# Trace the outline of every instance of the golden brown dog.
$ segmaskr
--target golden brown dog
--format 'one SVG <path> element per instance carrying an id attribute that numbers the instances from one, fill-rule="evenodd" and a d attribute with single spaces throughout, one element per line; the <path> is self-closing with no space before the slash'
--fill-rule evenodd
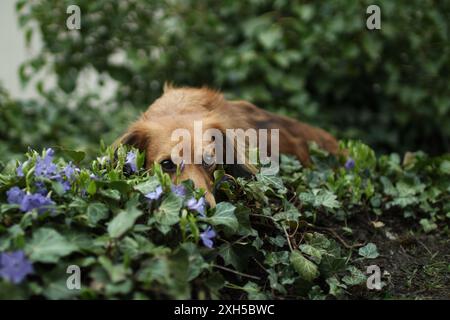
<path id="1" fill-rule="evenodd" d="M 294 155 L 306 166 L 310 163 L 308 148 L 308 141 L 314 141 L 322 148 L 333 154 L 338 153 L 338 144 L 335 138 L 323 130 L 298 121 L 263 110 L 246 101 L 227 101 L 220 92 L 215 91 L 205 88 L 177 88 L 166 85 L 162 96 L 154 102 L 142 116 L 130 126 L 126 133 L 119 139 L 122 144 L 132 145 L 145 152 L 146 160 L 146 167 L 150 167 L 154 162 L 160 163 L 163 169 L 174 177 L 176 167 L 171 158 L 171 152 L 178 142 L 171 139 L 172 133 L 175 129 L 183 128 L 193 132 L 194 128 L 194 121 L 202 121 L 202 130 L 217 129 L 224 133 L 226 129 L 279 129 L 279 152 Z M 214 207 L 215 201 L 212 193 L 213 175 L 215 164 L 187 164 L 181 175 L 182 180 L 191 179 L 198 188 L 207 190 L 206 199 Z M 207 147 L 211 141 L 204 141 L 202 146 Z M 249 171 L 253 171 L 252 165 L 245 165 Z"/>

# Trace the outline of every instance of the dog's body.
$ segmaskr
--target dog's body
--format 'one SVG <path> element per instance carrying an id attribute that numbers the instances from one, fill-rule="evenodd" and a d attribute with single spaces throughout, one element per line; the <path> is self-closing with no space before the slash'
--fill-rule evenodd
<path id="1" fill-rule="evenodd" d="M 212 129 L 217 129 L 224 133 L 226 129 L 279 129 L 279 152 L 294 155 L 306 166 L 310 163 L 308 148 L 308 141 L 314 141 L 322 148 L 336 155 L 338 151 L 338 144 L 335 138 L 323 130 L 298 121 L 263 110 L 246 101 L 228 101 L 218 92 L 204 88 L 174 88 L 166 85 L 163 95 L 153 103 L 145 113 L 134 123 L 130 127 L 120 141 L 125 144 L 129 144 L 146 151 L 146 166 L 150 167 L 154 162 L 161 163 L 168 168 L 168 172 L 174 174 L 173 166 L 168 165 L 171 158 L 171 152 L 178 142 L 171 139 L 172 133 L 177 129 L 183 128 L 194 132 L 194 121 L 202 121 L 203 130 Z M 206 197 L 210 204 L 214 206 L 215 202 L 212 192 L 212 175 L 216 165 L 187 164 L 181 175 L 181 179 L 191 179 L 197 187 L 203 188 L 208 192 Z M 212 141 L 206 141 L 202 144 L 206 148 Z"/>

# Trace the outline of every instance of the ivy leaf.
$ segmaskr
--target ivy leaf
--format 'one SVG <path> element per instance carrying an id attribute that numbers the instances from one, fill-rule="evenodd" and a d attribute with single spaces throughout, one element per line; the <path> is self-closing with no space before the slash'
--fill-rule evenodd
<path id="1" fill-rule="evenodd" d="M 68 157 L 76 163 L 80 163 L 85 157 L 86 156 L 85 152 L 81 151 L 71 150 L 60 147 L 55 147 L 55 149 L 57 149 L 61 152 L 66 156 Z"/>
<path id="2" fill-rule="evenodd" d="M 148 192 L 153 192 L 160 183 L 157 177 L 153 176 L 152 177 L 145 181 L 134 186 L 134 189 L 140 192 L 145 195 L 146 194 L 150 193 Z"/>
<path id="3" fill-rule="evenodd" d="M 66 256 L 70 254 L 78 249 L 75 245 L 71 243 L 64 237 L 54 229 L 46 228 L 41 228 L 34 232 L 31 240 L 26 246 L 25 250 L 29 256 L 31 260 L 37 262 L 52 263 L 56 263 L 62 257 Z"/>
<path id="4" fill-rule="evenodd" d="M 292 265 L 297 272 L 300 276 L 303 279 L 310 282 L 312 281 L 319 276 L 319 273 L 317 265 L 307 259 L 297 250 L 294 251 L 290 253 L 290 261 Z"/>
<path id="5" fill-rule="evenodd" d="M 119 214 L 114 217 L 108 226 L 108 232 L 111 238 L 118 238 L 124 234 L 127 231 L 132 228 L 136 221 L 138 217 L 139 217 L 144 213 L 134 205 L 128 205 L 126 210 L 119 211 Z"/>
<path id="6" fill-rule="evenodd" d="M 286 193 L 287 190 L 284 185 L 281 177 L 277 175 L 268 175 L 260 173 L 259 172 L 256 176 L 257 180 L 265 185 L 273 187 L 281 193 L 281 194 Z"/>
<path id="7" fill-rule="evenodd" d="M 91 226 L 96 226 L 97 223 L 102 220 L 107 219 L 109 214 L 109 210 L 107 206 L 102 203 L 98 202 L 90 203 L 87 209 L 87 214 L 88 224 Z"/>
<path id="8" fill-rule="evenodd" d="M 219 255 L 223 258 L 225 265 L 231 265 L 235 268 L 240 271 L 244 271 L 248 264 L 250 257 L 254 256 L 256 252 L 252 246 L 246 245 L 235 244 L 235 245 L 228 244 L 224 244 L 219 247 Z"/>
<path id="9" fill-rule="evenodd" d="M 364 257 L 368 259 L 373 259 L 378 257 L 379 255 L 378 251 L 377 250 L 377 246 L 373 243 L 368 243 L 366 246 L 359 248 L 358 252 L 360 256 Z"/>
<path id="10" fill-rule="evenodd" d="M 318 249 L 310 245 L 304 244 L 303 244 L 299 247 L 302 252 L 310 256 L 313 261 L 319 264 L 320 263 L 322 258 L 322 254 L 327 252 L 324 250 Z"/>
<path id="11" fill-rule="evenodd" d="M 332 209 L 338 208 L 342 205 L 337 201 L 337 196 L 333 193 L 327 190 L 319 189 L 313 189 L 312 192 L 304 192 L 299 194 L 299 199 L 307 204 L 309 204 L 316 208 L 323 206 L 324 208 Z"/>
<path id="12" fill-rule="evenodd" d="M 364 282 L 367 278 L 365 274 L 357 268 L 353 266 L 349 266 L 348 269 L 351 275 L 347 275 L 342 278 L 342 281 L 348 285 L 358 285 Z"/>
<path id="13" fill-rule="evenodd" d="M 440 165 L 439 169 L 443 174 L 450 175 L 450 161 L 448 160 L 444 160 Z"/>
<path id="14" fill-rule="evenodd" d="M 233 211 L 237 208 L 230 203 L 226 202 L 222 202 L 217 204 L 215 214 L 212 216 L 205 219 L 205 220 L 213 225 L 223 225 L 229 227 L 233 232 L 237 231 L 239 226 L 237 218 Z"/>
<path id="15" fill-rule="evenodd" d="M 419 222 L 421 225 L 425 233 L 428 233 L 432 231 L 437 229 L 438 228 L 437 224 L 432 221 L 432 220 L 423 218 L 425 219 L 421 219 Z"/>
<path id="16" fill-rule="evenodd" d="M 330 294 L 338 298 L 344 294 L 344 289 L 348 288 L 347 287 L 346 285 L 341 283 L 336 277 L 337 276 L 335 276 L 328 278 L 326 281 L 329 286 L 329 294 Z"/>
<path id="17" fill-rule="evenodd" d="M 163 233 L 167 233 L 169 231 L 169 227 L 177 223 L 180 218 L 179 213 L 182 206 L 182 199 L 171 193 L 168 197 L 164 199 L 159 208 L 154 214 L 156 222 L 160 225 L 160 229 Z"/>

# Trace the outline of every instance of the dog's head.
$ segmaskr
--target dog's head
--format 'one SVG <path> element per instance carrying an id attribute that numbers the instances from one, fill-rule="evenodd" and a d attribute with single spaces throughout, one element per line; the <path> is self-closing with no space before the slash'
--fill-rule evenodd
<path id="1" fill-rule="evenodd" d="M 225 136 L 225 129 L 246 126 L 241 120 L 247 117 L 235 113 L 229 107 L 230 102 L 226 101 L 220 93 L 204 88 L 199 89 L 189 88 L 176 88 L 165 86 L 164 94 L 152 104 L 146 112 L 128 128 L 127 132 L 119 139 L 119 143 L 131 145 L 145 152 L 146 164 L 147 169 L 155 163 L 159 163 L 164 171 L 175 178 L 177 165 L 184 161 L 183 169 L 180 176 L 181 180 L 191 179 L 197 188 L 202 188 L 206 190 L 206 199 L 211 206 L 215 206 L 215 201 L 213 193 L 213 174 L 217 166 L 217 153 L 222 152 L 221 159 L 226 159 L 225 149 L 226 140 L 218 139 L 219 135 Z M 240 165 L 238 171 L 249 172 L 254 172 L 254 167 L 244 160 Z M 238 151 L 232 157 L 239 157 Z M 195 139 L 200 135 L 201 139 Z"/>

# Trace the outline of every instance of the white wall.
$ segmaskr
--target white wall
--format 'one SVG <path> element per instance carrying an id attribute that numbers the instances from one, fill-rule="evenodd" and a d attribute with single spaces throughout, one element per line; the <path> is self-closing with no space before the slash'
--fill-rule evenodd
<path id="1" fill-rule="evenodd" d="M 21 63 L 35 55 L 39 50 L 41 43 L 37 34 L 34 35 L 31 45 L 27 48 L 25 44 L 25 40 L 23 32 L 19 29 L 15 7 L 15 0 L 0 0 L 0 83 L 8 90 L 12 97 L 17 98 L 29 98 L 38 96 L 32 83 L 25 88 L 22 87 L 18 76 L 18 70 Z"/>
<path id="2" fill-rule="evenodd" d="M 21 85 L 18 74 L 19 67 L 23 62 L 36 55 L 42 46 L 42 41 L 37 28 L 33 33 L 32 40 L 29 47 L 26 47 L 24 33 L 19 27 L 15 7 L 15 0 L 0 0 L 0 82 L 7 90 L 10 94 L 12 98 L 18 98 L 22 99 L 39 97 L 33 82 L 30 82 L 25 88 Z M 94 91 L 100 95 L 101 100 L 106 100 L 112 98 L 117 88 L 117 83 L 107 75 L 103 76 L 104 85 L 100 87 L 98 83 L 99 75 L 95 70 L 88 69 L 83 71 L 78 79 L 77 93 L 81 94 Z M 45 86 L 48 87 L 55 85 L 55 77 L 46 75 Z M 82 27 L 82 12 L 81 14 L 81 29 Z M 122 56 L 122 60 L 126 59 Z"/>

